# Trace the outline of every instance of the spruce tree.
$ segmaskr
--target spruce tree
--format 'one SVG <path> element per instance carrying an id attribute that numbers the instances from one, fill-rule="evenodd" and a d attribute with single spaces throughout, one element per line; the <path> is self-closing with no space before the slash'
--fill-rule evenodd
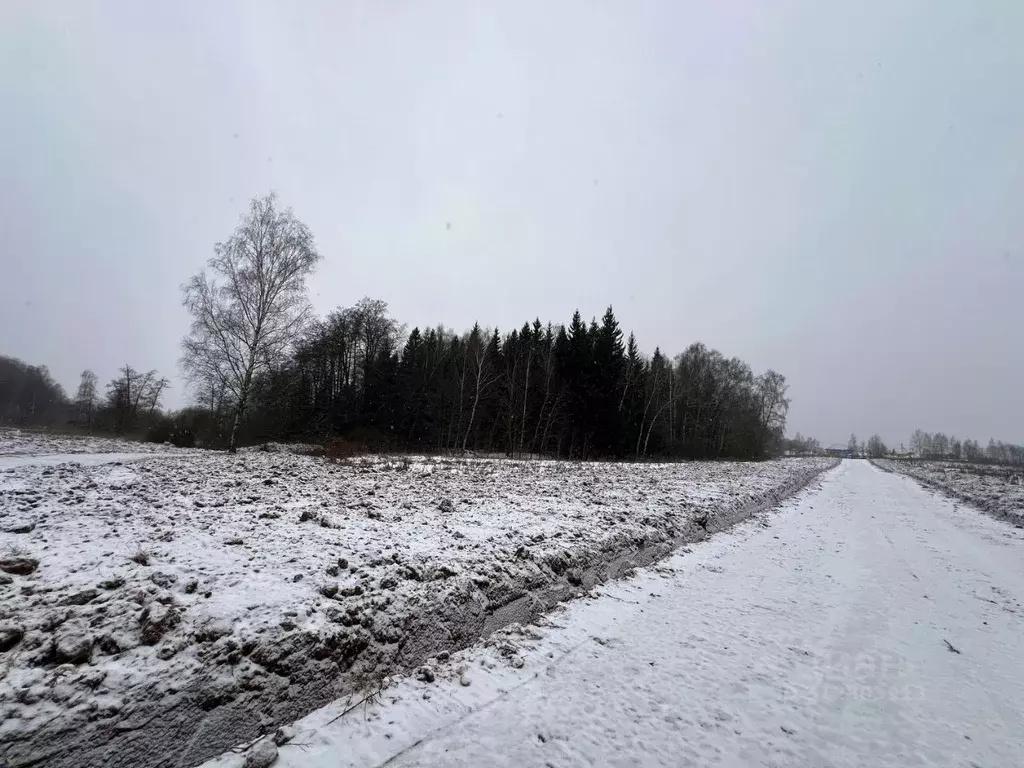
<path id="1" fill-rule="evenodd" d="M 602 455 L 620 455 L 622 448 L 621 442 L 623 431 L 622 417 L 619 406 L 624 383 L 623 378 L 625 359 L 621 330 L 610 305 L 604 314 L 601 325 L 593 330 L 593 363 L 589 390 L 590 411 L 593 419 L 594 447 Z"/>

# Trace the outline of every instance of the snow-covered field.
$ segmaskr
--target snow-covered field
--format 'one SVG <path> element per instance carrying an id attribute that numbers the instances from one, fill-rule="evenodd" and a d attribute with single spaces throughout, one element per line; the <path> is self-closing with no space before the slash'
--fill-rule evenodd
<path id="1" fill-rule="evenodd" d="M 997 517 L 1004 518 L 1018 525 L 1024 524 L 1024 472 L 1021 468 L 961 462 L 930 461 L 877 460 L 876 464 L 887 471 L 905 474 L 927 485 L 973 505 Z"/>
<path id="2" fill-rule="evenodd" d="M 0 429 L 0 471 L 28 465 L 39 466 L 45 465 L 54 466 L 71 461 L 85 465 L 91 465 L 153 457 L 163 455 L 182 455 L 189 452 L 164 444 L 158 444 L 103 437 L 55 435 L 40 432 L 11 429 Z"/>
<path id="3" fill-rule="evenodd" d="M 773 766 L 791 768 L 924 768 L 951 766 L 997 768 L 1020 765 L 1024 747 L 1024 631 L 1024 533 L 920 487 L 908 478 L 879 471 L 865 461 L 847 461 L 794 500 L 624 579 L 595 588 L 589 599 L 572 601 L 528 627 L 511 627 L 468 650 L 429 663 L 430 672 L 394 679 L 369 701 L 342 699 L 293 724 L 273 768 L 350 768 L 361 766 L 483 768 L 495 766 Z M 227 753 L 206 768 L 240 768 L 245 756 Z M 272 755 L 271 744 L 255 748 Z"/>
<path id="4" fill-rule="evenodd" d="M 20 454 L 18 464 L 0 468 L 0 714 L 0 765 L 189 765 L 392 673 L 415 667 L 425 659 L 465 647 L 500 626 L 529 620 L 558 601 L 660 558 L 681 542 L 698 540 L 793 492 L 832 463 L 823 460 L 698 464 L 577 464 L 531 461 L 368 458 L 342 463 L 284 452 L 225 454 L 154 447 L 156 455 L 139 457 L 143 444 L 91 443 L 113 461 L 82 456 L 75 440 L 1 434 L 0 455 Z"/>
<path id="5" fill-rule="evenodd" d="M 169 445 L 128 440 L 110 437 L 62 435 L 36 431 L 27 431 L 15 429 L 0 429 L 0 457 L 9 458 L 18 457 L 78 455 L 83 454 L 143 454 L 147 455 L 160 454 L 179 454 L 188 452 Z"/>

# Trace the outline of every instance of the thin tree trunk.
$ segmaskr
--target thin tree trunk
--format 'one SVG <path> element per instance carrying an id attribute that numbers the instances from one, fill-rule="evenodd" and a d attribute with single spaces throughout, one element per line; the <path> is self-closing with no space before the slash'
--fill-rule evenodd
<path id="1" fill-rule="evenodd" d="M 507 415 L 508 451 L 508 456 L 514 459 L 515 451 L 515 414 L 514 410 L 516 369 L 518 368 L 518 355 L 513 364 L 508 386 L 509 399 Z"/>
<path id="2" fill-rule="evenodd" d="M 547 409 L 550 396 L 550 383 L 553 367 L 549 351 L 548 362 L 545 373 L 545 393 L 541 408 L 537 418 L 533 439 L 531 444 L 532 450 L 536 453 L 542 451 L 542 446 L 546 444 L 547 432 L 547 426 L 545 429 L 544 438 L 539 446 L 537 440 L 544 414 Z M 550 419 L 547 425 L 550 426 Z"/>
<path id="3" fill-rule="evenodd" d="M 240 399 L 238 408 L 236 410 L 232 428 L 230 435 L 228 451 L 232 454 L 237 453 L 237 434 L 240 424 L 244 401 Z"/>
<path id="4" fill-rule="evenodd" d="M 476 378 L 475 395 L 468 426 L 463 439 L 462 452 L 465 453 L 467 448 L 468 439 L 472 429 L 480 397 L 482 375 L 484 362 L 486 359 L 486 349 L 484 349 L 478 361 Z"/>
<path id="5" fill-rule="evenodd" d="M 541 442 L 537 448 L 542 452 L 545 446 L 547 445 L 550 428 L 554 418 L 554 414 L 556 413 L 559 400 L 557 397 L 555 403 L 553 403 L 548 415 L 548 419 L 546 424 Z M 560 445 L 561 441 L 559 441 L 559 451 L 560 449 Z"/>
<path id="6" fill-rule="evenodd" d="M 525 375 L 523 405 L 520 431 L 519 450 L 519 458 L 523 459 L 523 446 L 525 438 L 527 406 L 528 402 L 529 390 L 530 371 L 532 359 L 532 354 L 533 350 L 531 345 L 528 355 Z"/>
<path id="7" fill-rule="evenodd" d="M 657 381 L 656 378 L 653 384 L 650 397 L 646 398 L 644 410 L 641 419 L 635 455 L 638 460 L 640 456 L 640 449 L 644 431 L 644 425 L 646 422 L 648 412 L 655 395 L 657 386 Z"/>
<path id="8" fill-rule="evenodd" d="M 647 435 L 644 441 L 644 455 L 647 455 L 649 440 L 655 424 L 669 403 L 663 404 L 654 416 L 648 428 Z"/>
<path id="9" fill-rule="evenodd" d="M 620 399 L 618 410 L 621 413 L 623 409 L 625 398 L 627 395 L 629 389 L 629 385 L 632 377 L 632 367 L 631 363 L 627 365 L 624 380 L 623 390 Z"/>
<path id="10" fill-rule="evenodd" d="M 243 381 L 229 441 L 229 453 L 233 454 L 237 453 L 237 435 L 243 414 L 246 406 L 252 379 L 255 362 L 255 355 L 250 355 L 250 360 Z"/>
<path id="11" fill-rule="evenodd" d="M 458 435 L 461 434 L 463 418 L 463 411 L 465 395 L 465 383 L 466 371 L 468 367 L 468 362 L 467 358 L 468 348 L 463 347 L 463 359 L 460 377 L 460 382 L 458 404 L 458 419 L 454 439 L 450 446 L 454 449 L 457 445 Z"/>
<path id="12" fill-rule="evenodd" d="M 674 446 L 675 440 L 675 403 L 674 380 L 674 370 L 670 365 L 669 370 L 669 442 L 670 446 Z"/>

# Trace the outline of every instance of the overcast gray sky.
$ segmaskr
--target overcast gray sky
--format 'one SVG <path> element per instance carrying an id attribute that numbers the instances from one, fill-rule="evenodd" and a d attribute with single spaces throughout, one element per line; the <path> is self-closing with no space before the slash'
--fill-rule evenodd
<path id="1" fill-rule="evenodd" d="M 1024 441 L 1024 3 L 1019 0 L 702 1 L 518 0 L 514 2 L 138 2 L 6 0 L 0 6 L 0 352 L 47 366 L 70 391 L 86 366 L 108 380 L 123 361 L 173 375 L 172 407 L 186 401 L 176 364 L 187 321 L 178 288 L 230 233 L 251 196 L 274 189 L 313 230 L 325 259 L 310 289 L 318 313 L 369 295 L 386 299 L 402 322 L 466 328 L 476 321 L 505 329 L 533 318 L 566 322 L 577 306 L 588 319 L 610 304 L 649 354 L 656 345 L 674 355 L 696 340 L 785 374 L 791 385 L 790 427 L 830 443 L 876 431 L 897 444 L 915 428 Z"/>

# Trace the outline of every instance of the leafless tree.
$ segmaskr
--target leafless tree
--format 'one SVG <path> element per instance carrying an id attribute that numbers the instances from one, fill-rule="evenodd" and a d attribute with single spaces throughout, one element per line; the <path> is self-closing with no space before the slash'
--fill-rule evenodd
<path id="1" fill-rule="evenodd" d="M 529 403 L 531 370 L 535 351 L 540 342 L 541 336 L 541 325 L 538 317 L 534 322 L 532 329 L 524 325 L 524 336 L 528 333 L 527 340 L 527 356 L 524 377 L 524 390 L 519 439 L 519 457 L 523 457 L 524 446 L 527 427 L 526 427 L 528 404 Z"/>
<path id="2" fill-rule="evenodd" d="M 152 417 L 156 411 L 160 406 L 160 402 L 163 392 L 169 387 L 170 383 L 166 377 L 158 377 L 152 376 L 148 381 L 140 404 L 145 408 L 148 416 Z"/>
<path id="3" fill-rule="evenodd" d="M 962 455 L 962 442 L 954 436 L 950 440 L 950 454 L 957 460 L 961 459 Z"/>
<path id="4" fill-rule="evenodd" d="M 129 431 L 135 427 L 141 413 L 151 418 L 158 408 L 163 391 L 170 385 L 166 378 L 158 377 L 155 369 L 142 373 L 127 363 L 107 386 L 107 407 L 114 416 L 115 429 L 119 431 Z"/>
<path id="5" fill-rule="evenodd" d="M 466 338 L 466 347 L 469 373 L 472 377 L 473 398 L 467 427 L 462 441 L 462 451 L 466 452 L 469 437 L 472 432 L 477 411 L 482 397 L 494 382 L 496 378 L 490 368 L 488 357 L 489 345 L 485 336 L 477 323 Z"/>
<path id="6" fill-rule="evenodd" d="M 228 450 L 236 452 L 238 431 L 250 395 L 254 377 L 279 363 L 303 326 L 309 311 L 305 282 L 320 259 L 310 230 L 288 209 L 279 209 L 274 193 L 254 199 L 233 235 L 226 241 L 215 245 L 215 254 L 208 262 L 210 274 L 203 270 L 183 286 L 183 303 L 192 316 L 191 332 L 183 341 L 182 368 L 192 380 L 220 382 L 231 398 L 235 409 Z"/>
<path id="7" fill-rule="evenodd" d="M 364 371 L 370 368 L 382 350 L 391 350 L 396 346 L 402 331 L 402 326 L 388 314 L 388 303 L 382 300 L 363 297 L 351 311 L 353 317 L 356 336 L 362 347 L 362 366 Z"/>
<path id="8" fill-rule="evenodd" d="M 764 436 L 763 440 L 768 441 L 770 436 L 774 436 L 778 440 L 782 439 L 790 402 L 786 396 L 788 389 L 785 377 L 772 369 L 755 378 L 755 383 L 759 408 L 759 423 Z"/>
<path id="9" fill-rule="evenodd" d="M 671 403 L 673 369 L 657 348 L 648 367 L 648 378 L 644 401 L 644 408 L 637 441 L 635 453 L 636 458 L 647 454 L 650 438 L 655 426 Z M 645 423 L 647 425 L 646 434 L 644 432 Z"/>
<path id="10" fill-rule="evenodd" d="M 86 425 L 87 429 L 92 429 L 94 416 L 98 398 L 97 386 L 98 378 L 94 372 L 88 369 L 82 372 L 80 382 L 75 399 L 75 407 L 78 419 Z"/>
<path id="11" fill-rule="evenodd" d="M 977 440 L 968 439 L 963 442 L 963 455 L 966 460 L 970 462 L 975 462 L 983 458 L 983 452 Z"/>
<path id="12" fill-rule="evenodd" d="M 505 369 L 500 375 L 502 393 L 505 403 L 504 410 L 506 421 L 507 436 L 506 445 L 509 456 L 514 458 L 516 442 L 516 424 L 518 412 L 518 372 L 520 368 L 522 348 L 517 330 L 505 337 L 504 344 L 504 351 Z"/>
<path id="13" fill-rule="evenodd" d="M 887 448 L 879 435 L 875 434 L 870 437 L 866 446 L 867 455 L 872 458 L 883 458 L 888 451 Z"/>
<path id="14" fill-rule="evenodd" d="M 541 349 L 541 357 L 540 362 L 544 383 L 544 394 L 535 425 L 531 446 L 532 451 L 543 451 L 547 446 L 547 439 L 550 428 L 558 409 L 559 401 L 559 394 L 555 393 L 555 403 L 550 407 L 552 392 L 552 386 L 555 376 L 557 361 L 553 343 L 556 331 L 549 322 Z M 541 435 L 541 426 L 543 422 L 544 430 Z"/>

